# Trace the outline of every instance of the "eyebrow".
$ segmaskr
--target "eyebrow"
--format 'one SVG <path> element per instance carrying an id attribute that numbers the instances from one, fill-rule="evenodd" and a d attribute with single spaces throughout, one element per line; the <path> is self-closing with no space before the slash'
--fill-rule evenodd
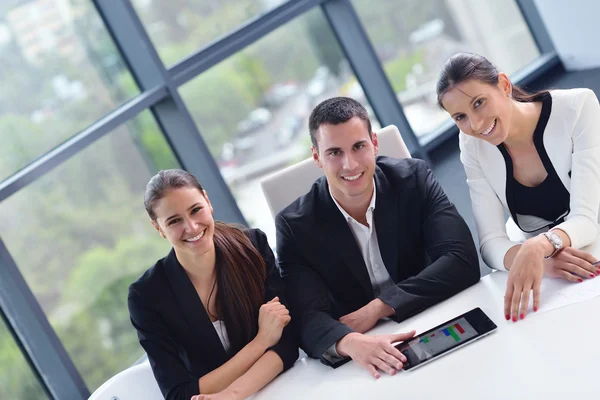
<path id="1" fill-rule="evenodd" d="M 177 217 L 180 215 L 178 214 L 174 214 L 166 219 L 165 222 L 166 223 L 172 219 Z M 199 205 L 202 205 L 198 202 L 188 208 L 188 210 L 192 209 Z"/>
<path id="2" fill-rule="evenodd" d="M 339 147 L 332 147 L 327 149 L 326 148 L 325 152 L 336 151 L 338 151 L 342 149 Z M 358 141 L 353 144 L 352 147 L 357 146 L 355 145 L 363 144 L 367 142 L 368 141 L 364 139 L 359 141 Z"/>
<path id="3" fill-rule="evenodd" d="M 469 104 L 470 105 L 480 96 L 484 94 L 482 93 L 479 94 L 474 96 L 473 96 Z M 451 115 L 451 117 L 453 117 L 458 114 L 462 114 L 462 112 L 457 112 Z M 467 94 L 461 91 L 463 93 L 466 95 Z"/>

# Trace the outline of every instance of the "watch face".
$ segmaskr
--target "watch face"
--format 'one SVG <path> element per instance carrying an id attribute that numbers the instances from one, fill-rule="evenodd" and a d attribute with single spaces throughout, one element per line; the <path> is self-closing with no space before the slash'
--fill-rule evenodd
<path id="1" fill-rule="evenodd" d="M 553 232 L 549 232 L 549 238 L 555 247 L 559 248 L 562 247 L 562 240 L 559 235 Z"/>

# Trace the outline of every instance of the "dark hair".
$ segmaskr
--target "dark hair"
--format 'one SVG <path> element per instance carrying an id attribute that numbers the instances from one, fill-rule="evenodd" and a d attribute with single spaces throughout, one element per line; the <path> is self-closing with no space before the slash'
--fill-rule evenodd
<path id="1" fill-rule="evenodd" d="M 370 138 L 372 135 L 372 129 L 367 110 L 356 100 L 346 97 L 335 97 L 326 100 L 317 105 L 313 110 L 309 119 L 309 131 L 313 147 L 318 150 L 317 136 L 318 129 L 321 125 L 328 124 L 335 125 L 347 122 L 354 117 L 358 117 L 366 123 Z"/>
<path id="2" fill-rule="evenodd" d="M 258 331 L 258 317 L 259 309 L 264 301 L 264 285 L 266 277 L 266 267 L 263 258 L 243 231 L 236 226 L 216 221 L 213 238 L 215 247 L 216 259 L 216 281 L 217 289 L 215 303 L 218 314 L 223 321 L 227 329 L 232 351 L 237 352 L 253 339 Z M 161 171 L 149 180 L 144 196 L 144 204 L 147 212 L 152 220 L 156 222 L 156 215 L 154 209 L 156 202 L 162 198 L 171 190 L 185 187 L 196 188 L 204 195 L 202 187 L 195 176 L 186 171 L 177 169 Z"/>
<path id="3" fill-rule="evenodd" d="M 497 85 L 499 81 L 497 68 L 488 60 L 484 57 L 476 54 L 464 52 L 456 54 L 446 61 L 439 76 L 436 89 L 438 105 L 444 109 L 441 100 L 444 94 L 455 86 L 463 82 L 473 79 L 492 85 Z M 519 102 L 532 102 L 539 101 L 548 94 L 547 90 L 541 91 L 534 93 L 530 93 L 516 85 L 512 85 L 512 95 L 513 99 Z"/>

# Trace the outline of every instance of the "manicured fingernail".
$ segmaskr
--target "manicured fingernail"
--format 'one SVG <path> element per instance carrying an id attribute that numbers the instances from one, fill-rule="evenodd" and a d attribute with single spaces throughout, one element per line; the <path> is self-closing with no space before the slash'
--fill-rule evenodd
<path id="1" fill-rule="evenodd" d="M 597 273 L 595 274 L 600 275 L 600 269 L 595 272 Z"/>
<path id="2" fill-rule="evenodd" d="M 508 314 L 505 315 L 506 320 L 510 320 L 510 315 Z"/>
<path id="3" fill-rule="evenodd" d="M 594 274 L 590 274 L 590 277 L 593 278 L 596 276 Z"/>
<path id="4" fill-rule="evenodd" d="M 535 311 L 533 312 L 537 312 L 537 307 L 534 306 L 533 310 Z"/>
<path id="5" fill-rule="evenodd" d="M 579 278 L 578 281 L 579 282 L 583 282 L 583 279 Z"/>
<path id="6" fill-rule="evenodd" d="M 513 316 L 513 322 L 516 322 L 517 320 L 517 316 Z"/>
<path id="7" fill-rule="evenodd" d="M 520 318 L 521 320 L 524 319 L 525 315 L 524 317 L 524 314 L 520 314 Z"/>

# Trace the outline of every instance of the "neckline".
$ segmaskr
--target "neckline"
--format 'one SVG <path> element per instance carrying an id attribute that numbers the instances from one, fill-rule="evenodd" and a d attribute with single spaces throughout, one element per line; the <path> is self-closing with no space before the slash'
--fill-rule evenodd
<path id="1" fill-rule="evenodd" d="M 534 144 L 540 155 L 539 146 L 541 145 L 543 148 L 543 134 L 545 130 L 551 113 L 552 103 L 552 98 L 549 93 L 541 98 L 542 106 L 539 118 L 536 125 L 534 129 L 533 138 Z M 505 147 L 504 143 L 501 143 L 496 146 L 504 153 L 505 151 L 510 158 L 507 148 Z"/>
<path id="2" fill-rule="evenodd" d="M 556 173 L 549 157 L 545 149 L 543 141 L 544 137 L 544 132 L 548 123 L 552 108 L 552 97 L 549 92 L 541 98 L 542 104 L 542 108 L 539 119 L 534 130 L 533 137 L 534 146 L 543 165 L 547 173 L 546 179 L 539 184 L 533 187 L 525 185 L 518 181 L 514 176 L 514 172 L 512 158 L 505 145 L 501 143 L 496 146 L 503 156 L 506 165 L 507 181 L 511 181 L 515 182 L 521 186 L 527 188 L 536 188 L 549 179 L 551 175 Z"/>

